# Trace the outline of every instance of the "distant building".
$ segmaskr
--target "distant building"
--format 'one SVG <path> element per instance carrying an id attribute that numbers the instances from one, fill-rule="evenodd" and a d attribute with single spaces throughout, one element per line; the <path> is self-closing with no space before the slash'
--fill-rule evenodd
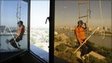
<path id="1" fill-rule="evenodd" d="M 16 32 L 16 27 L 11 27 L 9 28 L 5 26 L 0 26 L 0 33 L 12 32 Z"/>
<path id="2" fill-rule="evenodd" d="M 0 26 L 0 33 L 4 32 L 6 26 Z"/>

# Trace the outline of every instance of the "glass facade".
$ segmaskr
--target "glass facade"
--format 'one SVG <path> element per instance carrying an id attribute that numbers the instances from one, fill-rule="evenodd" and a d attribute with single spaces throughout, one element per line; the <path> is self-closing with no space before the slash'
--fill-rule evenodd
<path id="1" fill-rule="evenodd" d="M 27 44 L 28 46 L 27 41 L 27 25 L 28 9 L 28 3 L 24 1 L 20 0 L 21 1 L 17 0 L 16 1 L 10 0 L 11 1 L 6 0 L 8 1 L 4 0 L 0 0 L 0 5 L 1 3 L 0 8 L 0 53 L 8 53 L 22 51 L 27 50 Z M 23 25 L 18 25 L 18 22 L 21 21 L 23 22 Z M 22 33 L 23 33 L 22 36 L 21 33 Z M 20 38 L 20 34 L 21 36 Z"/>
<path id="2" fill-rule="evenodd" d="M 49 19 L 46 18 L 49 17 L 49 8 L 50 10 L 49 3 L 50 5 L 49 0 L 45 0 L 47 1 L 31 1 L 31 17 L 30 15 L 31 19 L 30 25 L 31 23 L 30 27 L 31 25 L 30 30 L 30 47 L 31 51 L 35 53 L 36 55 L 40 56 L 40 57 L 48 60 L 49 56 L 48 58 L 49 55 L 45 53 L 49 53 L 49 47 L 48 49 L 49 45 Z"/>

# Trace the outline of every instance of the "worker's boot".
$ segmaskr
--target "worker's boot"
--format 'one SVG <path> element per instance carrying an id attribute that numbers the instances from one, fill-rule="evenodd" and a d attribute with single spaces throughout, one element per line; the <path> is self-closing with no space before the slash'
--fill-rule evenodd
<path id="1" fill-rule="evenodd" d="M 86 55 L 82 56 L 81 57 L 82 63 L 85 63 L 85 58 L 86 60 L 85 56 Z"/>
<path id="2" fill-rule="evenodd" d="M 89 54 L 86 54 L 85 57 L 86 58 L 85 61 L 86 63 L 90 63 L 89 60 Z"/>

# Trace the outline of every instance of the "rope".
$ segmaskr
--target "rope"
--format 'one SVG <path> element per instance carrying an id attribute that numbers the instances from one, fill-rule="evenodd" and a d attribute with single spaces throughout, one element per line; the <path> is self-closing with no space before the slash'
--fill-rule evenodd
<path id="1" fill-rule="evenodd" d="M 89 38 L 100 28 L 98 27 L 89 35 L 91 36 L 88 36 L 86 40 L 73 52 L 76 53 L 82 46 L 83 45 L 84 45 Z"/>
<path id="2" fill-rule="evenodd" d="M 103 21 L 103 17 L 102 10 L 102 5 L 101 0 L 99 0 L 99 2 L 100 14 L 101 21 Z M 102 39 L 106 38 L 105 37 L 105 29 L 103 29 L 102 35 L 103 35 Z M 102 26 L 103 26 L 103 25 L 102 24 Z"/>
<path id="3" fill-rule="evenodd" d="M 8 26 L 7 28 L 9 29 L 10 33 L 12 36 L 15 42 L 15 43 L 19 45 L 19 44 L 16 40 L 13 34 L 12 33 L 10 28 Z"/>
<path id="4" fill-rule="evenodd" d="M 17 3 L 17 10 L 16 14 L 17 22 L 21 20 L 21 0 L 19 0 Z"/>
<path id="5" fill-rule="evenodd" d="M 86 24 L 87 28 L 88 28 L 89 24 L 89 20 L 91 12 L 90 7 L 90 0 L 86 1 L 78 1 L 78 20 L 80 20 L 82 18 L 86 18 L 85 21 L 86 19 Z M 80 9 L 81 5 L 86 5 L 87 9 L 87 13 L 86 11 L 87 15 L 81 16 L 81 7 Z M 87 29 L 87 33 L 90 31 Z M 79 3 L 82 2 L 82 4 Z M 85 2 L 87 3 L 84 3 Z"/>
<path id="6" fill-rule="evenodd" d="M 10 28 L 8 27 L 7 27 L 9 30 L 11 34 L 14 39 L 15 43 L 16 41 L 16 40 L 13 34 L 12 33 Z"/>
<path id="7" fill-rule="evenodd" d="M 13 35 L 10 28 L 8 27 L 7 27 L 9 30 L 13 38 L 15 37 Z M 6 27 L 5 28 L 3 32 L 4 33 L 5 33 Z"/>
<path id="8" fill-rule="evenodd" d="M 102 9 L 101 0 L 99 0 L 99 4 L 100 10 L 100 14 L 101 22 L 103 17 L 102 13 Z"/>

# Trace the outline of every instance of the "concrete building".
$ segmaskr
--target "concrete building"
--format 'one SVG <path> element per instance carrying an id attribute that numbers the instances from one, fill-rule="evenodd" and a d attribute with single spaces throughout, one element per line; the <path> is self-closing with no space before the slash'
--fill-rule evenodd
<path id="1" fill-rule="evenodd" d="M 6 26 L 0 26 L 0 33 L 4 32 Z"/>

